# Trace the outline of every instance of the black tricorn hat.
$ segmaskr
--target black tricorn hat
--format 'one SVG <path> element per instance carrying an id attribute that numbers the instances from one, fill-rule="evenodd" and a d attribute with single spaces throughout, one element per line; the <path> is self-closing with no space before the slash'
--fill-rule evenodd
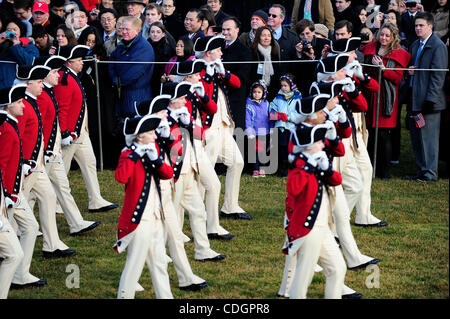
<path id="1" fill-rule="evenodd" d="M 316 142 L 324 139 L 327 131 L 327 126 L 324 124 L 319 124 L 312 126 L 306 125 L 302 123 L 297 125 L 295 130 L 292 130 L 291 134 L 290 139 L 293 144 L 301 147 L 305 147 L 311 145 Z"/>
<path id="2" fill-rule="evenodd" d="M 169 103 L 171 99 L 171 95 L 165 94 L 157 96 L 152 100 L 147 100 L 140 103 L 136 108 L 136 112 L 138 116 L 144 116 L 150 114 L 154 114 L 162 110 L 167 109 Z"/>
<path id="3" fill-rule="evenodd" d="M 68 60 L 70 60 L 78 58 L 84 58 L 87 54 L 87 53 L 90 49 L 90 47 L 85 45 L 68 45 L 60 47 L 59 51 L 59 55 L 60 55 Z"/>
<path id="4" fill-rule="evenodd" d="M 192 83 L 185 81 L 178 83 L 171 83 L 168 85 L 164 86 L 163 90 L 165 94 L 169 94 L 171 96 L 171 100 L 174 100 L 180 97 L 188 94 L 192 85 Z"/>
<path id="5" fill-rule="evenodd" d="M 21 66 L 17 65 L 16 71 L 16 75 L 17 79 L 24 81 L 31 80 L 36 80 L 43 79 L 48 75 L 51 70 L 51 68 L 46 66 L 41 65 L 31 66 Z"/>
<path id="6" fill-rule="evenodd" d="M 220 35 L 215 35 L 217 36 L 209 36 L 197 39 L 194 45 L 194 51 L 197 52 L 206 52 L 220 47 L 224 47 L 225 43 L 225 39 L 224 36 Z"/>
<path id="7" fill-rule="evenodd" d="M 329 94 L 318 94 L 312 96 L 306 97 L 301 99 L 301 103 L 297 103 L 296 108 L 298 108 L 297 111 L 301 114 L 305 115 L 309 115 L 319 111 L 326 107 L 327 102 L 328 102 L 331 97 Z"/>
<path id="8" fill-rule="evenodd" d="M 349 55 L 345 53 L 340 53 L 342 54 L 334 55 L 328 55 L 327 57 L 320 60 L 319 61 L 317 65 L 316 72 L 319 73 L 333 74 L 340 70 L 340 69 L 344 68 L 348 61 Z"/>
<path id="9" fill-rule="evenodd" d="M 346 53 L 355 50 L 359 48 L 361 44 L 361 38 L 359 37 L 353 37 L 349 38 L 336 40 L 331 41 L 331 52 L 336 53 Z"/>
<path id="10" fill-rule="evenodd" d="M 312 84 L 309 91 L 310 95 L 314 95 L 323 93 L 324 94 L 329 94 L 332 98 L 342 93 L 343 89 L 343 84 L 339 83 L 336 81 L 332 81 L 324 82 L 326 81 L 322 81 L 320 82 L 316 82 L 312 83 Z"/>
<path id="11" fill-rule="evenodd" d="M 58 69 L 62 67 L 67 59 L 65 57 L 58 55 L 52 55 L 48 56 L 42 56 L 38 57 L 33 60 L 33 66 L 40 65 L 47 66 L 51 68 L 52 69 Z"/>
<path id="12" fill-rule="evenodd" d="M 161 117 L 154 115 L 149 114 L 144 116 L 137 116 L 133 118 L 126 118 L 124 123 L 124 127 L 123 131 L 125 136 L 133 136 L 156 129 L 160 125 Z"/>
<path id="13" fill-rule="evenodd" d="M 185 76 L 198 73 L 201 72 L 204 67 L 205 63 L 205 61 L 201 59 L 197 59 L 199 60 L 190 61 L 186 61 L 180 62 L 177 66 L 176 71 L 176 75 Z"/>
<path id="14" fill-rule="evenodd" d="M 24 98 L 27 85 L 25 84 L 19 84 L 12 87 L 0 89 L 0 106 L 8 105 L 23 98 Z"/>

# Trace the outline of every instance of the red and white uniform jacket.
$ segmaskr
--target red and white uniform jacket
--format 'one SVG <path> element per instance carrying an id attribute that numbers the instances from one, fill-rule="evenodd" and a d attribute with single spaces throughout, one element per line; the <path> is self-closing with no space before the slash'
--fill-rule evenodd
<path id="1" fill-rule="evenodd" d="M 306 158 L 301 152 L 295 161 L 294 168 L 289 170 L 286 188 L 287 188 L 286 207 L 286 226 L 288 245 L 283 249 L 283 253 L 287 255 L 289 246 L 296 240 L 305 236 L 313 229 L 321 205 L 323 193 L 323 186 L 336 186 L 342 183 L 342 178 L 339 172 L 333 171 L 331 165 L 327 171 L 323 171 L 316 167 L 308 163 Z"/>
<path id="2" fill-rule="evenodd" d="M 203 120 L 206 116 L 215 114 L 217 111 L 217 105 L 215 101 L 208 96 L 205 91 L 205 94 L 203 98 L 199 97 L 196 93 L 189 93 L 186 97 L 186 106 L 191 114 L 191 118 L 193 125 L 192 129 L 192 133 L 193 137 L 199 140 L 204 141 L 204 135 Z"/>
<path id="3" fill-rule="evenodd" d="M 44 143 L 44 149 L 47 156 L 51 155 L 46 152 L 53 152 L 58 131 L 58 105 L 52 88 L 48 86 L 44 82 L 44 88 L 41 95 L 37 98 L 37 102 L 41 115 L 43 125 Z"/>
<path id="4" fill-rule="evenodd" d="M 3 178 L 3 185 L 6 196 L 10 197 L 10 195 L 18 195 L 21 189 L 23 157 L 22 154 L 22 145 L 18 125 L 18 121 L 14 118 L 8 115 L 7 119 L 0 127 L 0 168 Z"/>
<path id="5" fill-rule="evenodd" d="M 160 155 L 157 160 L 151 161 L 146 154 L 141 157 L 134 151 L 135 147 L 133 144 L 131 147 L 123 150 L 119 158 L 118 166 L 115 171 L 115 178 L 120 183 L 125 184 L 125 194 L 123 207 L 119 218 L 117 236 L 117 240 L 113 247 L 117 253 L 124 251 L 133 237 L 133 233 L 139 224 L 147 204 L 151 186 L 151 180 L 153 177 L 160 199 L 159 179 L 171 179 L 173 175 L 173 169 L 168 165 L 163 162 L 163 158 Z M 158 153 L 159 149 L 157 145 Z"/>
<path id="6" fill-rule="evenodd" d="M 59 108 L 59 122 L 61 133 L 61 137 L 65 138 L 74 132 L 80 137 L 83 122 L 86 111 L 86 95 L 83 87 L 77 75 L 71 70 L 64 66 L 59 71 L 60 76 L 58 85 L 53 89 Z"/>
<path id="7" fill-rule="evenodd" d="M 227 71 L 224 77 L 217 73 L 215 73 L 213 77 L 207 74 L 204 68 L 200 73 L 202 83 L 205 89 L 205 94 L 207 95 L 217 104 L 218 99 L 219 89 L 221 89 L 225 95 L 228 113 L 229 113 L 230 117 L 232 116 L 227 92 L 227 87 L 234 88 L 240 88 L 241 84 L 239 77 Z M 212 126 L 214 114 L 207 114 L 206 111 L 203 115 L 203 127 L 205 130 Z"/>
<path id="8" fill-rule="evenodd" d="M 25 105 L 22 116 L 17 117 L 19 130 L 22 143 L 22 148 L 24 163 L 28 164 L 34 168 L 35 164 L 27 161 L 37 161 L 42 143 L 43 134 L 42 127 L 42 120 L 36 99 L 30 96 L 28 92 L 27 92 L 23 100 L 23 104 Z"/>

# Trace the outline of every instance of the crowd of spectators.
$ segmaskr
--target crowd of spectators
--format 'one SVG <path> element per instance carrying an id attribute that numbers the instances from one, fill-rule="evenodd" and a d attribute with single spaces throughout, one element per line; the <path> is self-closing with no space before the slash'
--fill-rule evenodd
<path id="1" fill-rule="evenodd" d="M 16 65 L 31 65 L 35 57 L 56 54 L 66 45 L 81 44 L 91 47 L 80 75 L 88 98 L 89 127 L 95 152 L 99 156 L 98 118 L 100 109 L 102 122 L 103 157 L 105 167 L 114 168 L 123 143 L 122 126 L 125 118 L 136 114 L 135 106 L 162 93 L 163 85 L 180 80 L 173 73 L 175 62 L 195 59 L 193 47 L 197 38 L 222 33 L 226 41 L 222 59 L 226 68 L 241 79 L 241 88 L 228 91 L 232 116 L 237 128 L 246 129 L 246 103 L 252 83 L 261 80 L 267 85 L 266 99 L 270 103 L 279 95 L 282 85 L 281 76 L 288 76 L 299 96 L 308 96 L 311 83 L 315 80 L 316 63 L 330 47 L 330 40 L 361 36 L 363 48 L 356 52 L 358 60 L 366 66 L 366 70 L 372 77 L 377 78 L 377 69 L 369 66 L 382 64 L 386 69 L 401 68 L 383 71 L 382 99 L 379 126 L 379 177 L 390 178 L 389 166 L 399 162 L 401 115 L 402 105 L 409 104 L 410 74 L 401 70 L 415 64 L 410 59 L 412 46 L 418 37 L 413 17 L 420 11 L 433 13 L 433 33 L 448 47 L 449 6 L 447 0 L 420 1 L 402 0 L 299 0 L 290 1 L 196 0 L 187 1 L 165 0 L 153 2 L 146 0 L 71 0 L 2 0 L 0 4 L 0 88 L 11 86 L 15 77 Z M 366 94 L 370 106 L 366 118 L 372 144 L 374 139 L 376 96 Z M 440 128 L 442 137 L 448 129 L 447 95 L 445 103 L 432 111 L 443 111 Z M 93 57 L 99 60 L 97 83 Z M 448 160 L 447 152 L 441 148 L 441 156 Z M 99 86 L 100 103 L 98 107 L 97 86 Z M 409 108 L 408 116 L 418 115 Z M 272 116 L 271 125 L 279 121 Z"/>

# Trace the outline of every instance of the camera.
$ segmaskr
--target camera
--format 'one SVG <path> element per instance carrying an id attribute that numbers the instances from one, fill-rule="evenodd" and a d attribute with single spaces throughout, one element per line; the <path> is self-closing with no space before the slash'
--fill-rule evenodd
<path id="1" fill-rule="evenodd" d="M 312 43 L 307 40 L 302 40 L 301 43 L 302 47 L 302 51 L 304 51 L 309 52 L 310 48 L 307 46 Z"/>
<path id="2" fill-rule="evenodd" d="M 361 42 L 362 41 L 368 41 L 370 37 L 368 33 L 360 33 Z"/>
<path id="3" fill-rule="evenodd" d="M 413 8 L 417 6 L 417 2 L 415 1 L 407 1 L 405 4 L 406 7 L 409 8 Z"/>
<path id="4" fill-rule="evenodd" d="M 15 34 L 15 32 L 6 32 L 6 37 L 11 39 L 16 37 Z"/>

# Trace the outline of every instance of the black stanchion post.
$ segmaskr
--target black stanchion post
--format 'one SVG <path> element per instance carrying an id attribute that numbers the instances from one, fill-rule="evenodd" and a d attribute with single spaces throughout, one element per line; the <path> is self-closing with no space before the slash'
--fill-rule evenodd
<path id="1" fill-rule="evenodd" d="M 97 101 L 98 121 L 99 142 L 100 165 L 100 171 L 103 171 L 103 153 L 102 140 L 101 115 L 100 94 L 99 85 L 98 66 L 98 62 L 97 57 L 98 56 L 94 55 L 95 76 L 96 85 Z"/>

